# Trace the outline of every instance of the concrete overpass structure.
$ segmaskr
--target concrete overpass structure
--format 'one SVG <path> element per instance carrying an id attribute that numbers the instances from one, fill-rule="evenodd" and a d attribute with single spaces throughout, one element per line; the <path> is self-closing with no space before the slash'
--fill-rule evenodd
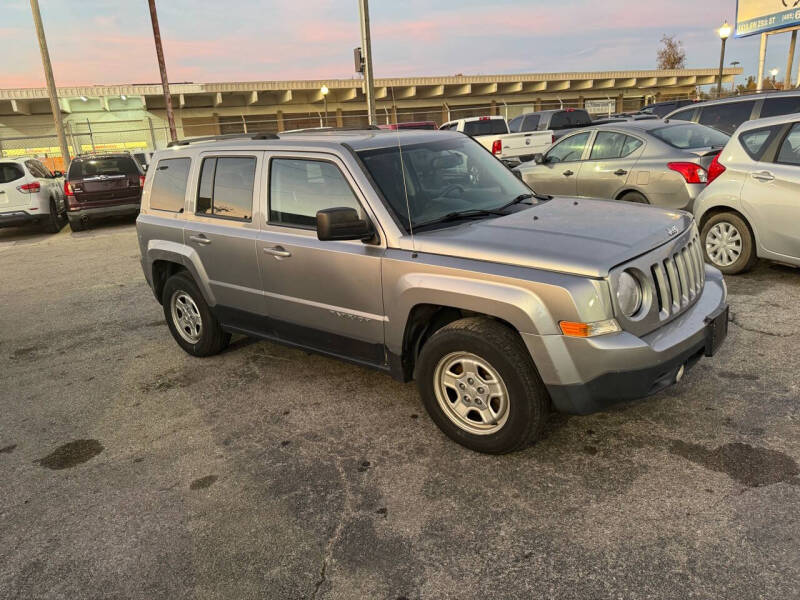
<path id="1" fill-rule="evenodd" d="M 716 84 L 718 69 L 684 69 L 680 70 L 655 70 L 393 78 L 376 79 L 376 102 L 380 123 L 429 119 L 440 123 L 452 118 L 482 114 L 502 114 L 510 118 L 527 111 L 562 106 L 583 107 L 587 100 L 607 100 L 616 111 L 639 109 L 646 101 L 689 96 L 699 86 Z M 180 137 L 247 131 L 273 131 L 318 126 L 325 121 L 322 86 L 327 86 L 328 125 L 353 126 L 366 124 L 366 105 L 361 79 L 235 82 L 227 83 L 173 83 L 170 87 Z M 140 147 L 162 147 L 167 135 L 163 95 L 159 84 L 59 87 L 61 112 L 75 146 L 112 144 L 111 138 Z M 46 88 L 0 90 L 0 143 L 3 150 L 37 147 L 36 139 L 54 135 Z M 730 83 L 743 69 L 724 69 L 722 83 Z"/>

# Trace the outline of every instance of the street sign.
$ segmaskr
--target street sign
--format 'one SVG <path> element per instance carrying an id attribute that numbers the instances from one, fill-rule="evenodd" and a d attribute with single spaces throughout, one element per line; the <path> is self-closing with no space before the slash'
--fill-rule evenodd
<path id="1" fill-rule="evenodd" d="M 616 112 L 616 100 L 612 99 L 593 99 L 591 100 L 585 100 L 584 107 L 587 112 L 591 114 L 611 114 Z"/>
<path id="2" fill-rule="evenodd" d="M 776 30 L 800 26 L 800 0 L 737 0 L 736 37 L 744 37 Z"/>

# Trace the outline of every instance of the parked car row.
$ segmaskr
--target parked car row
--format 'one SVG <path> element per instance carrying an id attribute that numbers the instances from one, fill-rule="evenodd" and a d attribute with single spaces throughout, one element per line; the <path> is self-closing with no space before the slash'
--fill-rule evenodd
<path id="1" fill-rule="evenodd" d="M 56 233 L 63 227 L 66 217 L 66 209 L 61 171 L 52 172 L 37 159 L 0 159 L 0 227 L 6 227 L 33 224 L 40 224 L 47 232 Z"/>

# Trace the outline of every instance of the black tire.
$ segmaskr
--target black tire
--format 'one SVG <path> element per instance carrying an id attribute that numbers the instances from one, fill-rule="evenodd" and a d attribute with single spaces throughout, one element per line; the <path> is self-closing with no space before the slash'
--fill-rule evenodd
<path id="1" fill-rule="evenodd" d="M 751 269 L 756 263 L 758 259 L 755 247 L 754 235 L 748 223 L 738 214 L 731 212 L 721 212 L 710 217 L 703 226 L 701 233 L 701 241 L 706 262 L 713 265 L 726 275 L 733 275 L 743 273 Z M 732 227 L 738 232 L 741 242 L 739 257 L 729 265 L 720 264 L 712 259 L 708 252 L 707 245 L 707 240 L 712 229 L 718 224 L 726 224 Z"/>
<path id="2" fill-rule="evenodd" d="M 650 204 L 647 198 L 642 194 L 635 191 L 631 191 L 626 193 L 621 196 L 620 200 L 625 201 L 636 203 L 645 204 Z"/>
<path id="3" fill-rule="evenodd" d="M 71 219 L 70 217 L 69 222 L 70 229 L 74 232 L 82 231 L 86 229 L 86 224 L 79 219 Z"/>
<path id="4" fill-rule="evenodd" d="M 173 336 L 178 344 L 188 353 L 194 356 L 203 357 L 217 354 L 227 347 L 230 341 L 231 334 L 223 331 L 218 321 L 211 312 L 200 290 L 190 275 L 184 271 L 170 277 L 165 283 L 162 295 L 162 304 L 166 321 Z M 199 315 L 201 325 L 199 338 L 195 343 L 187 339 L 177 330 L 182 325 L 173 319 L 172 302 L 173 296 L 183 294 L 189 297 L 194 304 Z"/>
<path id="5" fill-rule="evenodd" d="M 54 234 L 60 232 L 63 226 L 63 222 L 58 214 L 55 202 L 51 198 L 49 205 L 49 214 L 44 224 L 44 230 L 45 232 Z"/>
<path id="6" fill-rule="evenodd" d="M 432 419 L 447 436 L 471 450 L 493 454 L 503 454 L 524 448 L 540 436 L 547 417 L 550 401 L 547 391 L 525 346 L 517 333 L 499 322 L 483 317 L 470 317 L 453 322 L 437 331 L 423 346 L 417 362 L 417 384 L 425 407 Z M 508 392 L 507 417 L 499 430 L 482 434 L 469 432 L 451 419 L 437 397 L 437 371 L 441 362 L 446 364 L 448 357 L 465 352 L 472 354 L 487 362 L 498 374 Z M 459 397 L 452 406 L 461 402 Z"/>

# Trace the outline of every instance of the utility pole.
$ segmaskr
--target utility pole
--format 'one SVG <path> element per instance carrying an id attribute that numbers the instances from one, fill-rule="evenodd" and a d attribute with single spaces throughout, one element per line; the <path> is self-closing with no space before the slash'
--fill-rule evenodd
<path id="1" fill-rule="evenodd" d="M 359 0 L 360 19 L 362 43 L 362 48 L 364 59 L 365 91 L 368 109 L 368 117 L 370 125 L 377 125 L 374 94 L 374 79 L 371 46 L 371 40 L 369 16 L 368 0 Z"/>
<path id="2" fill-rule="evenodd" d="M 166 69 L 156 9 L 155 0 L 148 0 L 149 7 L 157 56 L 162 84 L 171 141 L 177 141 L 177 135 Z"/>
<path id="3" fill-rule="evenodd" d="M 71 159 L 62 121 L 61 116 L 61 112 L 48 49 L 44 32 L 38 0 L 30 0 L 33 16 L 44 68 L 50 103 L 55 125 L 56 132 L 63 162 L 64 171 L 66 172 L 69 166 Z"/>
<path id="4" fill-rule="evenodd" d="M 790 44 L 788 54 L 784 88 L 782 89 L 787 90 L 791 88 L 793 66 L 793 62 L 797 39 L 797 31 L 795 28 L 791 34 Z"/>

